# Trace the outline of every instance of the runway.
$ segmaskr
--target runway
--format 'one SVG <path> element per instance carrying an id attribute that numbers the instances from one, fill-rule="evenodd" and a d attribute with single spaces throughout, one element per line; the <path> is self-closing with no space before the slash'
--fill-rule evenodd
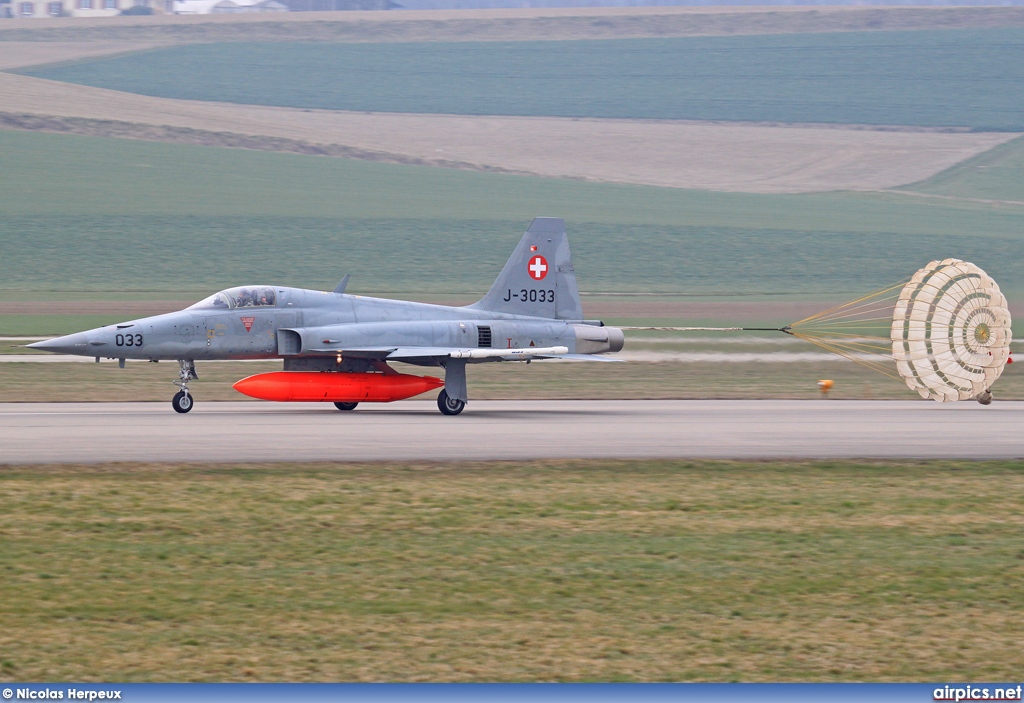
<path id="1" fill-rule="evenodd" d="M 198 402 L 191 414 L 176 415 L 167 403 L 0 404 L 0 463 L 47 463 L 124 461 L 205 462 L 439 460 L 510 460 L 560 458 L 929 458 L 988 459 L 1024 457 L 1024 402 L 997 402 L 987 408 L 972 402 L 942 404 L 925 401 L 475 401 L 458 418 L 439 415 L 434 401 L 415 400 L 383 405 L 363 405 L 351 413 L 338 412 L 329 404 L 281 404 L 250 402 Z"/>

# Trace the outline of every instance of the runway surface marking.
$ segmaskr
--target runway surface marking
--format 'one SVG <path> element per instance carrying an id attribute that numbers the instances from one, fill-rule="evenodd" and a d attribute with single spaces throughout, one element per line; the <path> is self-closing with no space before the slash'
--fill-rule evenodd
<path id="1" fill-rule="evenodd" d="M 189 415 L 174 414 L 169 403 L 0 404 L 0 463 L 140 461 L 185 462 L 460 460 L 571 458 L 769 458 L 774 457 L 839 458 L 843 457 L 992 459 L 1024 457 L 1024 402 L 997 402 L 987 408 L 972 402 L 942 404 L 926 401 L 669 401 L 474 401 L 460 417 L 442 417 L 433 401 L 415 400 L 383 405 L 363 404 L 355 412 L 341 413 L 328 404 L 282 404 L 247 402 L 199 402 Z"/>

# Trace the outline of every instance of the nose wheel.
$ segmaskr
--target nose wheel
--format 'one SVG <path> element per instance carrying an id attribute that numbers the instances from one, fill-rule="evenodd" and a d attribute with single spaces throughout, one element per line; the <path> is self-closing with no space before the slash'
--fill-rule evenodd
<path id="1" fill-rule="evenodd" d="M 187 413 L 193 408 L 193 400 L 192 396 L 188 394 L 186 390 L 181 390 L 172 398 L 172 405 L 175 411 L 182 414 Z"/>
<path id="2" fill-rule="evenodd" d="M 172 407 L 178 413 L 182 414 L 187 413 L 193 408 L 194 400 L 189 391 L 188 384 L 190 380 L 198 379 L 193 360 L 179 360 L 179 380 L 173 382 L 180 387 L 179 392 L 174 395 L 172 401 Z"/>

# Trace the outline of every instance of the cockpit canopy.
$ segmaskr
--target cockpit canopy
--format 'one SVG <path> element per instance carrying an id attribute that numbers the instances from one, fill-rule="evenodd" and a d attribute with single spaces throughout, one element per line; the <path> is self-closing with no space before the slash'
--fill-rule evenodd
<path id="1" fill-rule="evenodd" d="M 276 305 L 276 292 L 273 287 L 265 286 L 241 286 L 219 292 L 187 308 L 191 310 L 226 310 L 241 308 L 272 306 Z"/>

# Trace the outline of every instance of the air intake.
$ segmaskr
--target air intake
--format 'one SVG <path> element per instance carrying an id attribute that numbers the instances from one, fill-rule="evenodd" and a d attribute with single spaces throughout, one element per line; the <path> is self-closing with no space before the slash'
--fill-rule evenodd
<path id="1" fill-rule="evenodd" d="M 492 345 L 492 334 L 490 326 L 478 326 L 478 347 L 483 348 L 490 348 Z"/>
<path id="2" fill-rule="evenodd" d="M 302 348 L 301 335 L 294 330 L 288 329 L 279 329 L 277 335 L 278 355 L 282 356 L 295 355 L 299 354 Z"/>

